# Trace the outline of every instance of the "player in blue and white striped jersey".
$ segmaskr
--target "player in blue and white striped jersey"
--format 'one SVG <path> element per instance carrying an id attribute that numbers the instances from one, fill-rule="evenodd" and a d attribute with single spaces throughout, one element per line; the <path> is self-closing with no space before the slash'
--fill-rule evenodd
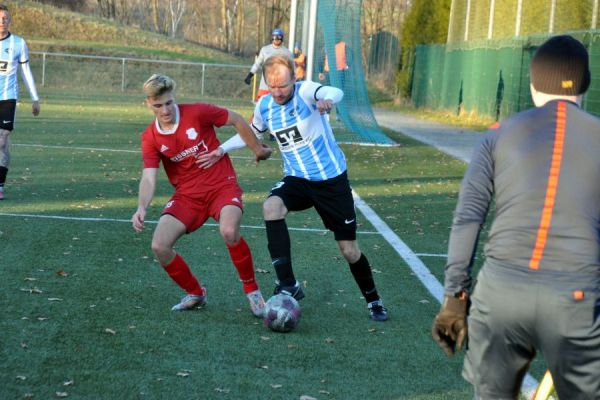
<path id="1" fill-rule="evenodd" d="M 368 260 L 359 248 L 356 239 L 356 216 L 353 197 L 347 174 L 346 160 L 343 152 L 336 142 L 327 114 L 335 104 L 342 100 L 343 93 L 340 89 L 308 81 L 296 82 L 293 61 L 286 56 L 275 55 L 265 60 L 263 71 L 270 93 L 260 99 L 255 108 L 252 127 L 259 135 L 268 131 L 275 137 L 282 155 L 284 178 L 273 187 L 263 206 L 263 214 L 266 226 L 268 247 L 278 280 L 274 293 L 287 293 L 298 299 L 304 298 L 303 289 L 295 278 L 292 267 L 290 238 L 285 218 L 289 211 L 299 211 L 314 207 L 319 214 L 326 228 L 332 231 L 342 254 L 348 263 L 352 274 L 367 302 L 371 318 L 377 321 L 387 321 L 387 311 L 377 292 Z"/>
<path id="2" fill-rule="evenodd" d="M 28 89 L 32 102 L 32 112 L 35 117 L 40 113 L 39 99 L 29 64 L 28 50 L 25 40 L 9 31 L 11 17 L 7 7 L 0 3 L 0 200 L 4 200 L 4 186 L 10 160 L 9 143 L 9 135 L 14 127 L 16 104 L 19 92 L 17 76 L 18 67 L 21 66 L 22 77 Z"/>

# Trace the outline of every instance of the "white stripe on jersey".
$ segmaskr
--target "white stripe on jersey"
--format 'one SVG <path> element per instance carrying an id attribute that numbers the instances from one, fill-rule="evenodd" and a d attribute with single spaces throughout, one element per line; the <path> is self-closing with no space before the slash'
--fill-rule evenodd
<path id="1" fill-rule="evenodd" d="M 321 162 L 317 151 L 314 146 L 312 142 L 308 144 L 314 159 L 315 160 L 321 175 L 322 180 L 326 180 L 327 179 L 326 175 L 324 171 L 324 168 Z M 306 179 L 310 179 L 307 176 Z M 329 150 L 328 153 L 330 153 Z"/>
<path id="2" fill-rule="evenodd" d="M 337 144 L 333 138 L 334 138 L 331 126 L 329 124 L 326 117 L 323 115 L 321 115 L 321 119 L 323 126 L 323 128 L 329 132 L 327 136 L 328 140 L 325 141 L 325 145 L 330 159 L 333 163 L 338 174 L 338 175 L 343 173 L 345 169 L 342 170 L 338 161 L 334 155 L 333 150 L 330 145 L 331 140 L 337 148 Z"/>

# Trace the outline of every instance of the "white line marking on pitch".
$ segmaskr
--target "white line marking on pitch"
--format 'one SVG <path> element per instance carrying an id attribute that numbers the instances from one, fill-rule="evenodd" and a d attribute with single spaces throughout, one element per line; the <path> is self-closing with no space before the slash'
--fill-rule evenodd
<path id="1" fill-rule="evenodd" d="M 0 216 L 46 219 L 63 220 L 98 222 L 120 222 L 131 223 L 130 219 L 107 218 L 85 217 L 74 217 L 54 215 L 27 214 L 21 213 L 6 213 L 0 212 Z M 294 231 L 298 231 L 322 233 L 328 233 L 330 230 L 322 229 L 289 227 L 290 230 Z M 242 228 L 255 229 L 264 229 L 264 226 L 245 225 L 241 225 Z M 380 233 L 375 231 L 357 231 L 357 234 L 365 234 L 380 235 Z M 156 224 L 159 222 L 155 220 L 146 220 L 145 224 Z M 204 226 L 218 227 L 219 225 L 215 223 L 205 223 Z"/>

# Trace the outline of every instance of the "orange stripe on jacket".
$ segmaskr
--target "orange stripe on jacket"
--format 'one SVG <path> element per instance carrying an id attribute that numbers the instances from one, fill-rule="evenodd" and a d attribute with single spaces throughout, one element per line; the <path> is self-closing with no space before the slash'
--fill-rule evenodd
<path id="1" fill-rule="evenodd" d="M 551 222 L 555 202 L 559 176 L 564 147 L 564 140 L 566 121 L 566 102 L 558 102 L 557 107 L 557 118 L 555 132 L 553 152 L 546 190 L 546 194 L 540 222 L 538 229 L 535 246 L 529 264 L 530 269 L 538 269 L 543 254 Z"/>

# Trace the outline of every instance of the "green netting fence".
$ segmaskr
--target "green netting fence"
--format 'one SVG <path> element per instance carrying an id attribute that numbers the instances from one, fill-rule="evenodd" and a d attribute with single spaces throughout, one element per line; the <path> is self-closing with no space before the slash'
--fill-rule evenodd
<path id="1" fill-rule="evenodd" d="M 459 115 L 466 113 L 474 115 L 489 116 L 499 119 L 533 106 L 529 90 L 529 67 L 534 51 L 551 35 L 534 35 L 512 39 L 474 41 L 457 45 L 422 45 L 417 47 L 414 66 L 411 99 L 417 107 L 451 111 Z M 600 31 L 578 31 L 569 33 L 583 42 L 589 51 L 592 82 L 583 102 L 583 109 L 600 116 L 600 79 L 593 79 L 600 76 Z"/>
<path id="2" fill-rule="evenodd" d="M 372 143 L 377 144 L 390 144 L 394 143 L 379 127 L 373 113 L 367 92 L 366 83 L 362 61 L 360 23 L 362 4 L 362 0 L 320 0 L 318 4 L 314 62 L 313 67 L 313 80 L 318 81 L 319 72 L 323 72 L 325 54 L 327 55 L 328 63 L 331 68 L 322 83 L 329 84 L 341 88 L 344 92 L 344 98 L 337 108 L 337 115 L 345 127 L 353 133 L 347 137 L 341 138 L 343 141 Z M 337 64 L 335 46 L 342 41 L 346 43 L 346 61 L 348 68 L 341 70 L 336 69 Z"/>

